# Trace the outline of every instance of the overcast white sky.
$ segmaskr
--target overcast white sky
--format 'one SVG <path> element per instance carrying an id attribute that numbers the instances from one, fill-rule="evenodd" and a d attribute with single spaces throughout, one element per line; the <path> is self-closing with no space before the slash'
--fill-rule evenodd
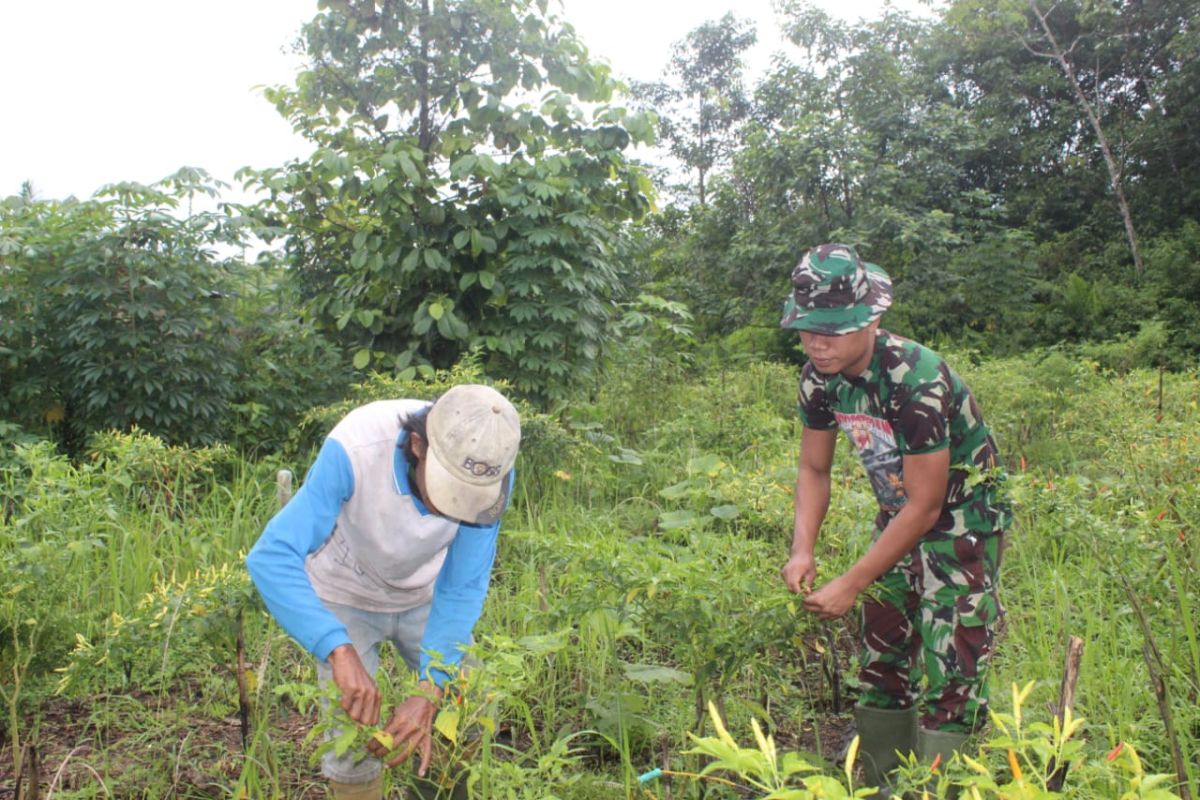
<path id="1" fill-rule="evenodd" d="M 203 168 L 227 183 L 239 167 L 272 167 L 310 151 L 256 87 L 291 82 L 300 61 L 289 49 L 302 23 L 317 13 L 317 0 L 207 0 L 199 4 L 177 0 L 63 0 L 57 2 L 0 1 L 0 197 L 17 192 L 23 180 L 31 180 L 39 198 L 89 197 L 104 184 L 124 180 L 152 183 L 186 165 Z M 751 61 L 762 65 L 780 44 L 769 0 L 563 0 L 563 13 L 595 55 L 606 59 L 620 75 L 646 80 L 660 76 L 673 44 L 701 23 L 729 12 L 757 22 L 760 44 Z M 814 4 L 847 19 L 878 17 L 884 0 L 813 0 Z M 897 7 L 920 10 L 922 0 L 894 0 Z"/>

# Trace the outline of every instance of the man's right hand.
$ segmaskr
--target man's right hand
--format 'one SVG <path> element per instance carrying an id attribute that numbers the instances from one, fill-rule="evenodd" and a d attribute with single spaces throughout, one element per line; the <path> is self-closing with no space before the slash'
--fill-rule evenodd
<path id="1" fill-rule="evenodd" d="M 381 695 L 373 678 L 366 670 L 356 650 L 348 643 L 334 649 L 328 656 L 328 662 L 332 670 L 333 680 L 342 692 L 341 705 L 351 719 L 361 724 L 372 726 L 378 724 L 381 701 Z"/>
<path id="2" fill-rule="evenodd" d="M 792 554 L 781 570 L 781 576 L 789 591 L 793 593 L 802 593 L 806 595 L 811 592 L 816 573 L 815 559 L 811 553 Z"/>

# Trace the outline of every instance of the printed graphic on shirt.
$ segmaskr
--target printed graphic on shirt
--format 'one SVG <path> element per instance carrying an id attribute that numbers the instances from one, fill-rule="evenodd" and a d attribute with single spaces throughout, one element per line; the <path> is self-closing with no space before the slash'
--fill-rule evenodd
<path id="1" fill-rule="evenodd" d="M 902 458 L 891 423 L 883 419 L 864 414 L 836 412 L 834 414 L 838 424 L 858 451 L 862 463 L 870 479 L 878 502 L 882 510 L 889 512 L 899 511 L 907 499 L 903 483 Z"/>

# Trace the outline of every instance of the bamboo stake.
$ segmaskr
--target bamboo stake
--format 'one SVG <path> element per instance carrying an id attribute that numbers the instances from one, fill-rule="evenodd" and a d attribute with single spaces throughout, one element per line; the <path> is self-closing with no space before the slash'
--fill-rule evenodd
<path id="1" fill-rule="evenodd" d="M 1075 690 L 1084 646 L 1083 639 L 1073 635 L 1069 637 L 1056 714 L 1061 727 L 1069 710 L 1073 712 Z M 1047 783 L 1047 788 L 1051 791 L 1059 792 L 1064 784 L 1069 763 L 1057 764 Z"/>

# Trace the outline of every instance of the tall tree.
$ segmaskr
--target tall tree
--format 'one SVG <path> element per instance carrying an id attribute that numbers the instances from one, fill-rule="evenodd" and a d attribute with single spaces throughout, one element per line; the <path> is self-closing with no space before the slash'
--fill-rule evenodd
<path id="1" fill-rule="evenodd" d="M 1110 183 L 1120 211 L 1134 264 L 1136 274 L 1140 276 L 1144 269 L 1131 209 L 1124 190 L 1124 170 L 1115 157 L 1097 111 L 1081 85 L 1070 56 L 1074 46 L 1064 47 L 1048 21 L 1048 11 L 1043 11 L 1037 0 L 1029 0 L 1029 7 L 1037 23 L 1040 38 L 1048 47 L 1047 52 L 1039 52 L 1037 42 L 1025 44 L 1034 54 L 1051 59 L 1062 71 L 1070 86 L 1076 102 L 1089 122 L 1104 160 Z"/>
<path id="2" fill-rule="evenodd" d="M 683 40 L 674 44 L 667 70 L 673 80 L 636 85 L 634 93 L 653 104 L 659 115 L 660 132 L 671 152 L 695 177 L 698 204 L 703 208 L 707 203 L 707 187 L 712 171 L 728 163 L 738 143 L 738 127 L 749 115 L 751 106 L 744 84 L 744 53 L 755 44 L 757 37 L 753 24 L 728 13 L 718 21 L 708 21 L 689 32 Z"/>
<path id="3" fill-rule="evenodd" d="M 774 315 L 796 257 L 810 244 L 837 239 L 857 244 L 865 256 L 884 262 L 901 282 L 904 304 L 916 312 L 908 318 L 913 328 L 929 335 L 931 326 L 986 328 L 984 301 L 964 302 L 967 277 L 950 267 L 977 263 L 978 258 L 956 261 L 955 253 L 999 233 L 996 195 L 979 191 L 967 169 L 983 145 L 968 116 L 953 104 L 945 89 L 930 77 L 928 39 L 931 23 L 892 11 L 875 20 L 846 24 L 801 1 L 779 6 L 786 36 L 799 48 L 799 59 L 777 58 L 773 68 L 756 89 L 754 119 L 745 126 L 743 145 L 726 180 L 714 184 L 712 212 L 697 223 L 695 240 L 706 244 L 690 265 L 696 288 L 716 287 L 716 292 L 703 297 L 692 287 L 686 288 L 701 326 L 725 332 L 754 318 L 768 318 L 755 307 L 767 303 Z"/>
<path id="4" fill-rule="evenodd" d="M 1154 229 L 1171 228 L 1200 209 L 1200 193 L 1196 189 L 1200 112 L 1195 85 L 1200 75 L 1200 6 L 1181 0 L 1145 3 L 1122 0 L 1064 0 L 1051 6 L 1026 0 L 957 0 L 948 9 L 938 34 L 941 44 L 941 77 L 990 143 L 979 174 L 990 187 L 1007 195 L 1013 223 L 1034 226 L 1042 236 L 1088 227 L 1091 231 L 1119 226 L 1137 269 L 1135 217 Z"/>
<path id="5" fill-rule="evenodd" d="M 317 146 L 309 158 L 252 176 L 272 194 L 263 211 L 286 234 L 288 256 L 320 319 L 356 347 L 355 367 L 384 366 L 406 374 L 450 365 L 469 349 L 480 350 L 486 371 L 503 374 L 529 395 L 563 395 L 569 378 L 590 371 L 608 340 L 612 301 L 622 288 L 621 224 L 649 208 L 651 183 L 625 156 L 626 148 L 653 135 L 650 118 L 609 104 L 617 87 L 606 67 L 592 63 L 572 29 L 548 13 L 543 0 L 383 0 L 322 0 L 323 12 L 304 28 L 303 45 L 311 63 L 293 86 L 276 88 L 268 94 L 298 130 Z"/>

